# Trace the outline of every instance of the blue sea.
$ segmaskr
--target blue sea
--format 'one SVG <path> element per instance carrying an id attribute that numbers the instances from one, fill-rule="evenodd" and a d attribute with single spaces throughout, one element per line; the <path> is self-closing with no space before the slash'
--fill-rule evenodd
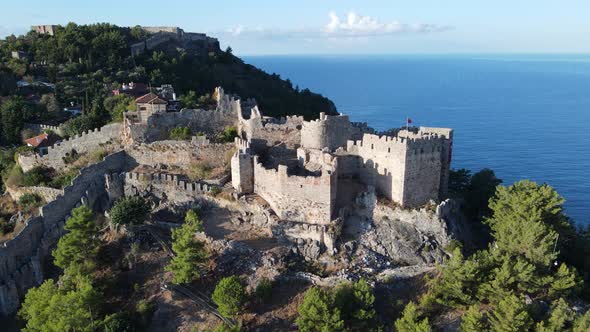
<path id="1" fill-rule="evenodd" d="M 590 103 L 590 55 L 485 55 L 437 56 L 405 55 L 401 56 L 276 56 L 244 57 L 245 61 L 269 72 L 291 80 L 293 84 L 323 94 L 335 102 L 338 111 L 349 115 L 353 121 L 365 121 L 378 130 L 405 125 L 406 116 L 411 118 L 414 125 L 452 127 L 455 131 L 452 168 L 469 168 L 474 172 L 484 168 L 492 168 L 506 185 L 523 178 L 550 184 L 566 199 L 566 213 L 580 225 L 590 225 Z"/>

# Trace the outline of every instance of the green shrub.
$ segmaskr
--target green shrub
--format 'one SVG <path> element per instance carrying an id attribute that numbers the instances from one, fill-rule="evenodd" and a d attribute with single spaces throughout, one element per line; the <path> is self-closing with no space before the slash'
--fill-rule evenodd
<path id="1" fill-rule="evenodd" d="M 200 219 L 199 212 L 197 209 L 191 209 L 186 212 L 185 219 L 184 218 L 185 223 L 193 224 L 198 232 L 202 232 L 204 229 L 202 220 Z"/>
<path id="2" fill-rule="evenodd" d="M 107 316 L 105 318 L 101 323 L 102 331 L 107 332 L 125 332 L 133 330 L 127 316 L 121 313 L 115 313 Z"/>
<path id="3" fill-rule="evenodd" d="M 14 224 L 10 224 L 5 218 L 1 217 L 0 218 L 0 235 L 4 235 L 9 233 L 13 231 L 14 229 Z"/>
<path id="4" fill-rule="evenodd" d="M 191 132 L 190 128 L 186 127 L 175 127 L 177 128 L 173 128 L 170 132 L 170 139 L 175 140 L 187 140 L 191 139 Z"/>
<path id="5" fill-rule="evenodd" d="M 225 128 L 222 134 L 221 140 L 224 142 L 233 142 L 236 136 L 237 138 L 238 134 L 237 127 L 229 126 Z"/>
<path id="6" fill-rule="evenodd" d="M 299 315 L 296 320 L 298 329 L 303 332 L 324 331 L 340 331 L 344 330 L 345 324 L 341 316 L 340 309 L 335 306 L 333 298 L 330 294 L 317 287 L 312 287 L 305 293 L 303 302 L 298 308 Z"/>
<path id="7" fill-rule="evenodd" d="M 23 186 L 35 186 L 44 185 L 50 181 L 49 170 L 43 167 L 35 167 L 28 171 L 23 174 Z"/>
<path id="8" fill-rule="evenodd" d="M 24 181 L 23 177 L 23 173 L 21 168 L 18 164 L 14 164 L 10 170 L 4 173 L 4 178 L 3 176 L 4 183 L 6 186 L 11 187 L 18 187 L 22 186 Z"/>
<path id="9" fill-rule="evenodd" d="M 135 196 L 133 197 L 125 197 L 117 201 L 114 205 L 110 212 L 111 221 L 115 224 L 125 224 L 135 225 L 142 224 L 148 216 L 149 211 L 149 207 L 147 203 L 144 199 L 140 197 Z"/>
<path id="10" fill-rule="evenodd" d="M 152 303 L 144 299 L 141 299 L 136 305 L 136 311 L 138 315 L 139 321 L 140 324 L 145 326 L 151 319 L 155 310 L 155 305 Z"/>
<path id="11" fill-rule="evenodd" d="M 222 191 L 223 190 L 219 187 L 212 187 L 210 191 L 210 194 L 215 197 L 215 196 L 219 195 Z"/>
<path id="12" fill-rule="evenodd" d="M 62 189 L 70 185 L 74 178 L 78 176 L 79 174 L 79 169 L 77 168 L 73 168 L 66 172 L 67 173 L 62 173 L 57 175 L 51 179 L 51 181 L 48 185 L 53 188 L 60 189 Z"/>
<path id="13" fill-rule="evenodd" d="M 245 291 L 243 286 L 237 276 L 230 276 L 222 279 L 216 286 L 212 296 L 212 300 L 218 307 L 219 312 L 226 317 L 234 317 L 241 310 L 245 297 Z"/>
<path id="14" fill-rule="evenodd" d="M 34 148 L 30 146 L 25 145 L 17 147 L 14 151 L 14 159 L 16 163 L 18 156 L 18 155 L 22 155 L 34 152 Z"/>
<path id="15" fill-rule="evenodd" d="M 259 282 L 256 287 L 255 292 L 255 297 L 264 302 L 270 299 L 272 295 L 272 283 L 269 279 L 265 278 L 264 278 L 259 281 Z"/>
<path id="16" fill-rule="evenodd" d="M 91 159 L 93 162 L 97 162 L 101 161 L 108 155 L 108 151 L 107 151 L 104 149 L 99 149 L 94 151 L 93 151 L 91 155 Z"/>
<path id="17" fill-rule="evenodd" d="M 43 200 L 39 195 L 31 193 L 27 193 L 25 194 L 24 194 L 20 197 L 18 202 L 23 208 L 27 209 L 40 206 L 42 204 Z"/>
<path id="18" fill-rule="evenodd" d="M 62 157 L 63 162 L 67 165 L 71 164 L 78 160 L 80 158 L 80 154 L 74 149 L 71 149 L 71 151 L 66 153 L 65 156 Z"/>
<path id="19" fill-rule="evenodd" d="M 204 161 L 197 161 L 190 164 L 188 170 L 188 175 L 191 180 L 195 181 L 199 181 L 205 179 L 207 179 L 211 172 L 212 168 L 208 162 Z"/>

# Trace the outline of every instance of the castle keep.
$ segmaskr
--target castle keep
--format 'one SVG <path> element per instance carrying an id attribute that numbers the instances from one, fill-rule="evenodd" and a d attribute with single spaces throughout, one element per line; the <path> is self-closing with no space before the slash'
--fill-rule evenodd
<path id="1" fill-rule="evenodd" d="M 392 134 L 378 134 L 364 124 L 351 123 L 346 115 L 329 116 L 322 113 L 317 120 L 310 121 L 294 118 L 290 118 L 274 123 L 267 119 L 262 125 L 253 126 L 251 121 L 262 118 L 256 109 L 252 119 L 244 120 L 242 138 L 235 139 L 238 150 L 232 159 L 232 184 L 239 195 L 255 193 L 266 199 L 282 218 L 321 224 L 328 223 L 338 215 L 337 207 L 343 207 L 350 203 L 345 201 L 346 192 L 353 190 L 358 184 L 374 187 L 378 193 L 404 207 L 418 207 L 432 200 L 439 200 L 445 193 L 447 188 L 452 140 L 452 130 L 445 128 L 430 128 L 424 127 L 395 130 Z M 282 138 L 290 143 L 277 146 Z"/>

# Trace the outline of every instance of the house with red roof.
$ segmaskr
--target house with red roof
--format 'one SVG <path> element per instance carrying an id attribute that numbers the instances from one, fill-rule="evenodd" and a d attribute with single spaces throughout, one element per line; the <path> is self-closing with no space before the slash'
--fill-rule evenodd
<path id="1" fill-rule="evenodd" d="M 27 146 L 35 148 L 41 156 L 47 153 L 49 147 L 59 142 L 59 138 L 58 136 L 46 133 L 42 133 L 42 134 L 35 136 L 25 140 Z"/>
<path id="2" fill-rule="evenodd" d="M 159 96 L 151 92 L 140 97 L 135 100 L 137 115 L 140 121 L 145 123 L 150 116 L 155 113 L 163 112 L 167 112 L 168 101 Z"/>

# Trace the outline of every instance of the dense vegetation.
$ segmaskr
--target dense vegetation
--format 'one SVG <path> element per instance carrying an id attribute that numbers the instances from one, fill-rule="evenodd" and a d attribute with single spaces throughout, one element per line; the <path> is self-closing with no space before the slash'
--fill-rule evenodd
<path id="1" fill-rule="evenodd" d="M 55 36 L 42 35 L 32 31 L 20 37 L 10 36 L 0 43 L 0 96 L 14 96 L 3 101 L 0 110 L 1 144 L 13 144 L 21 142 L 20 133 L 26 121 L 59 121 L 65 116 L 60 107 L 73 103 L 83 105 L 85 115 L 69 120 L 66 133 L 70 135 L 98 127 L 110 121 L 120 120 L 123 111 L 133 107 L 131 98 L 121 96 L 109 97 L 110 91 L 125 82 L 140 82 L 156 86 L 172 83 L 184 107 L 199 107 L 210 108 L 212 104 L 211 93 L 215 87 L 222 86 L 227 91 L 236 93 L 244 99 L 255 98 L 267 115 L 276 116 L 300 114 L 312 119 L 321 111 L 334 114 L 336 108 L 331 101 L 306 89 L 301 91 L 287 80 L 282 80 L 277 74 L 270 75 L 244 62 L 231 54 L 231 48 L 212 57 L 189 53 L 172 45 L 165 45 L 160 49 L 131 58 L 130 45 L 143 39 L 147 35 L 139 27 L 124 28 L 109 24 L 78 25 L 71 23 L 57 29 Z M 33 83 L 38 80 L 55 84 L 55 95 L 48 94 L 52 89 L 42 85 L 31 85 L 25 88 L 16 88 L 18 79 Z M 40 104 L 28 102 L 21 97 L 33 92 L 44 95 Z M 24 51 L 27 57 L 20 59 L 11 58 L 11 51 Z"/>
<path id="2" fill-rule="evenodd" d="M 447 262 L 439 267 L 437 275 L 428 282 L 428 290 L 420 299 L 418 304 L 409 304 L 396 325 L 407 324 L 423 327 L 417 330 L 429 330 L 427 318 L 434 318 L 450 311 L 466 310 L 461 329 L 465 331 L 526 331 L 533 329 L 540 331 L 581 331 L 575 326 L 587 326 L 590 314 L 577 315 L 572 311 L 573 304 L 587 294 L 588 253 L 590 242 L 584 233 L 577 233 L 572 223 L 563 213 L 564 199 L 549 185 L 525 181 L 520 181 L 508 187 L 498 186 L 489 203 L 489 216 L 484 218 L 484 223 L 489 226 L 493 241 L 487 249 L 478 251 L 465 258 L 460 248 L 456 248 Z"/>
<path id="3" fill-rule="evenodd" d="M 376 320 L 376 312 L 374 306 L 375 297 L 372 292 L 371 286 L 363 279 L 352 284 L 344 283 L 331 290 L 325 290 L 315 287 L 308 290 L 305 295 L 303 302 L 299 308 L 299 316 L 297 320 L 299 331 L 378 331 L 379 327 Z"/>

